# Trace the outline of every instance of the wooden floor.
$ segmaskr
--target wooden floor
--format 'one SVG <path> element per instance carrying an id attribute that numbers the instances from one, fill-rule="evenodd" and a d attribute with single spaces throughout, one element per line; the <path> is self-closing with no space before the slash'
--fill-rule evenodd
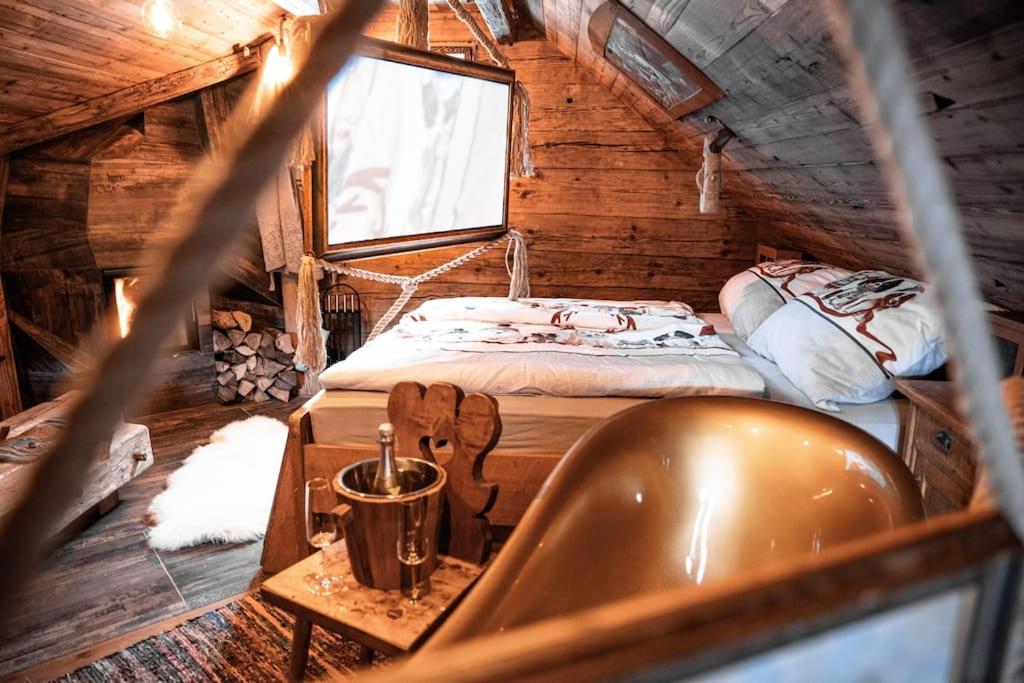
<path id="1" fill-rule="evenodd" d="M 54 553 L 27 591 L 14 619 L 0 625 L 0 679 L 50 659 L 107 641 L 143 627 L 244 592 L 258 577 L 262 542 L 237 545 L 206 545 L 174 552 L 156 552 L 147 546 L 142 518 L 152 498 L 163 489 L 166 478 L 195 447 L 204 443 L 211 433 L 223 425 L 258 413 L 283 419 L 302 402 L 296 401 L 288 405 L 275 402 L 229 406 L 212 405 L 133 419 L 150 427 L 156 463 L 148 470 L 121 490 L 121 502 L 117 507 Z"/>

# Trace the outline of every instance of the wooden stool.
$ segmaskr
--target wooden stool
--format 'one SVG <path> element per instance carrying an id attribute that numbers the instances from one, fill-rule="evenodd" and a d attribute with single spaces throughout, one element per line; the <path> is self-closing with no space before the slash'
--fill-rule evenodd
<path id="1" fill-rule="evenodd" d="M 449 479 L 445 490 L 446 524 L 441 530 L 442 547 L 449 554 L 439 555 L 437 567 L 430 577 L 432 591 L 414 606 L 397 591 L 382 591 L 359 585 L 352 573 L 344 542 L 335 543 L 328 551 L 347 589 L 330 596 L 310 594 L 305 577 L 316 572 L 320 558 L 314 555 L 297 563 L 263 583 L 261 590 L 266 601 L 296 615 L 290 667 L 291 680 L 301 680 L 306 667 L 311 629 L 313 623 L 350 638 L 364 646 L 364 663 L 371 662 L 374 649 L 392 655 L 410 652 L 424 642 L 482 571 L 482 565 L 490 556 L 491 536 L 487 514 L 497 497 L 498 485 L 482 479 L 483 461 L 499 440 L 502 427 L 495 398 L 482 394 L 465 395 L 459 388 L 448 384 L 435 384 L 428 388 L 413 382 L 396 383 L 389 397 L 388 413 L 397 433 L 397 456 L 435 461 L 431 446 L 452 445 L 452 456 L 442 464 Z"/>
<path id="2" fill-rule="evenodd" d="M 344 584 L 344 589 L 330 596 L 313 595 L 310 591 L 305 577 L 318 571 L 320 559 L 317 555 L 310 556 L 262 583 L 261 594 L 267 602 L 296 616 L 289 671 L 290 680 L 301 681 L 306 668 L 312 625 L 317 625 L 351 639 L 363 646 L 363 663 L 371 663 L 376 650 L 391 655 L 405 654 L 418 648 L 442 622 L 453 606 L 483 571 L 481 566 L 446 556 L 439 556 L 436 571 L 430 577 L 431 591 L 414 605 L 398 591 L 381 591 L 363 586 L 357 582 L 351 572 L 344 541 L 329 547 L 331 564 L 341 570 L 335 580 Z"/>

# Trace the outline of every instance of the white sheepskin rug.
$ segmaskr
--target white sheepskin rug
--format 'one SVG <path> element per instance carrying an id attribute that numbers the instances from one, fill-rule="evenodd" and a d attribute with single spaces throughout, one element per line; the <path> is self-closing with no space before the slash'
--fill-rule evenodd
<path id="1" fill-rule="evenodd" d="M 256 416 L 224 426 L 211 436 L 209 444 L 197 448 L 168 479 L 166 490 L 154 498 L 148 512 L 149 521 L 154 524 L 148 535 L 149 545 L 158 550 L 173 550 L 205 543 L 237 543 L 257 540 L 264 535 L 271 509 L 288 430 L 282 422 L 264 416 Z"/>

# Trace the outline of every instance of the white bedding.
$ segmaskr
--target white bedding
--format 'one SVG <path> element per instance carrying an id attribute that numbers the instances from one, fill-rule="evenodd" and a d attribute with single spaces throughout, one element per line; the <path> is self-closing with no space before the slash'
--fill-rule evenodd
<path id="1" fill-rule="evenodd" d="M 728 318 L 721 314 L 700 314 L 703 319 L 714 326 L 722 339 L 738 352 L 745 362 L 763 377 L 766 385 L 766 397 L 776 400 L 823 412 L 843 420 L 874 436 L 894 451 L 898 452 L 902 420 L 902 403 L 892 398 L 865 404 L 841 404 L 839 412 L 821 411 L 794 385 L 782 373 L 778 366 L 754 352 L 734 333 Z"/>
<path id="2" fill-rule="evenodd" d="M 426 385 L 447 381 L 471 392 L 482 392 L 494 395 L 541 395 L 575 397 L 660 397 L 716 394 L 766 397 L 812 409 L 817 409 L 781 372 L 775 364 L 757 355 L 735 334 L 727 318 L 720 314 L 700 314 L 700 318 L 715 327 L 719 337 L 731 350 L 723 355 L 634 355 L 622 350 L 609 351 L 614 355 L 594 355 L 545 350 L 522 353 L 500 345 L 490 345 L 486 351 L 453 350 L 433 344 L 416 346 L 392 329 L 322 373 L 320 380 L 325 389 L 386 392 L 399 381 L 416 381 Z M 901 421 L 900 404 L 892 398 L 868 404 L 842 405 L 840 413 L 829 413 L 865 431 L 897 451 Z"/>
<path id="3" fill-rule="evenodd" d="M 519 318 L 506 301 L 490 298 L 464 298 L 433 301 L 404 316 L 400 324 L 325 371 L 319 378 L 325 389 L 388 391 L 398 381 L 450 382 L 468 391 L 502 395 L 520 394 L 583 397 L 619 396 L 653 398 L 710 394 L 763 396 L 765 386 L 761 377 L 684 305 L 668 302 L 595 302 L 584 300 L 530 300 L 522 303 Z M 485 305 L 498 311 L 502 320 L 511 319 L 512 323 L 497 323 L 479 311 Z M 627 319 L 619 330 L 605 328 L 609 316 Z M 452 322 L 454 308 L 469 307 L 473 312 Z M 580 325 L 580 320 L 600 318 L 599 327 Z"/>

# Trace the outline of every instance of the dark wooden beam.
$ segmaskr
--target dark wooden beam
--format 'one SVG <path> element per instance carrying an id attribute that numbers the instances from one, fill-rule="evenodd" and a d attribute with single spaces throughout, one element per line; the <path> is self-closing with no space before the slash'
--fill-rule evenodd
<path id="1" fill-rule="evenodd" d="M 515 29 L 515 24 L 511 14 L 504 0 L 476 0 L 476 5 L 483 19 L 495 41 L 501 44 L 510 44 L 514 41 Z"/>
<path id="2" fill-rule="evenodd" d="M 10 336 L 7 309 L 2 280 L 0 280 L 0 417 L 6 419 L 20 412 L 22 408 L 21 400 L 12 342 Z M 0 158 L 0 230 L 2 230 L 3 210 L 9 172 L 9 158 L 3 154 Z"/>
<path id="3" fill-rule="evenodd" d="M 55 359 L 73 371 L 81 368 L 87 359 L 85 355 L 68 342 L 49 331 L 41 327 L 22 315 L 13 310 L 9 310 L 7 314 L 11 323 L 12 323 L 37 343 Z"/>
<path id="4" fill-rule="evenodd" d="M 254 70 L 260 65 L 259 50 L 251 50 L 248 57 L 241 51 L 105 95 L 87 101 L 74 104 L 57 111 L 13 124 L 0 133 L 0 154 L 8 153 L 105 122 L 137 113 L 148 107 L 180 97 Z"/>

